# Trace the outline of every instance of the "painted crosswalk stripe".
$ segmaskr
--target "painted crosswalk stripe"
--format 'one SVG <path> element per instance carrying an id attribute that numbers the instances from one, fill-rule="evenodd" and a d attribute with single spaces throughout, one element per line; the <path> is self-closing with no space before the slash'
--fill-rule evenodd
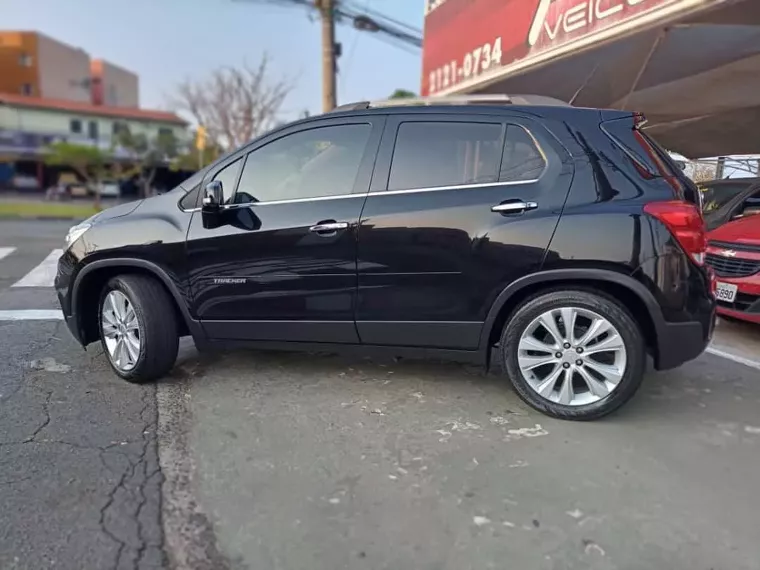
<path id="1" fill-rule="evenodd" d="M 0 310 L 0 321 L 17 321 L 40 320 L 59 320 L 64 319 L 61 310 Z"/>
<path id="2" fill-rule="evenodd" d="M 62 256 L 63 250 L 57 249 L 52 251 L 42 262 L 20 280 L 11 286 L 13 287 L 52 287 L 56 276 L 58 259 Z"/>
<path id="3" fill-rule="evenodd" d="M 0 247 L 0 259 L 2 259 L 6 257 L 15 251 L 17 249 L 14 247 Z"/>

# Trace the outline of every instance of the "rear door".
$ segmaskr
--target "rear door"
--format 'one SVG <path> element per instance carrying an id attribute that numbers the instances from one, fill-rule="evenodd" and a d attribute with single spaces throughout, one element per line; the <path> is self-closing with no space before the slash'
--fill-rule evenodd
<path id="1" fill-rule="evenodd" d="M 364 344 L 429 347 L 471 350 L 477 348 L 483 323 L 494 299 L 509 283 L 539 268 L 561 212 L 572 178 L 572 163 L 568 154 L 538 122 L 518 115 L 464 115 L 421 113 L 388 117 L 372 184 L 359 225 L 357 329 Z"/>

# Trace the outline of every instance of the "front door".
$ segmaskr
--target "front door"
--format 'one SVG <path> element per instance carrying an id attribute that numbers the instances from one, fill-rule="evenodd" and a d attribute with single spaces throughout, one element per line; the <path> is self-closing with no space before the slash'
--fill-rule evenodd
<path id="1" fill-rule="evenodd" d="M 356 232 L 383 126 L 383 118 L 311 121 L 277 133 L 252 145 L 210 171 L 205 182 L 221 179 L 225 192 L 225 204 L 218 214 L 195 212 L 188 235 L 187 248 L 194 313 L 212 339 L 354 343 L 358 341 L 354 320 L 356 289 Z"/>
<path id="2" fill-rule="evenodd" d="M 499 293 L 512 281 L 540 268 L 571 184 L 573 169 L 567 153 L 542 126 L 526 117 L 482 114 L 441 116 L 430 113 L 389 117 L 370 191 L 364 208 L 359 230 L 357 327 L 362 343 L 470 350 L 476 349 L 487 313 Z"/>

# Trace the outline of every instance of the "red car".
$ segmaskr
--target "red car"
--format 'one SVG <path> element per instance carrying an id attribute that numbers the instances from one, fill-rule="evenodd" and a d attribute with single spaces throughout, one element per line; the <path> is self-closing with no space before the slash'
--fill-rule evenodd
<path id="1" fill-rule="evenodd" d="M 760 215 L 754 214 L 738 218 L 714 229 L 708 235 L 707 262 L 714 270 L 717 282 L 716 296 L 718 303 L 717 312 L 722 315 L 760 324 Z"/>

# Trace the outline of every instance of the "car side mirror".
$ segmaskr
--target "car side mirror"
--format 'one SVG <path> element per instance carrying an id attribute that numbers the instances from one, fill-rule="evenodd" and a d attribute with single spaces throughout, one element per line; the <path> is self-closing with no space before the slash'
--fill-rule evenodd
<path id="1" fill-rule="evenodd" d="M 207 211 L 216 211 L 220 209 L 224 199 L 222 182 L 218 180 L 209 182 L 205 187 L 202 203 L 203 209 Z"/>

